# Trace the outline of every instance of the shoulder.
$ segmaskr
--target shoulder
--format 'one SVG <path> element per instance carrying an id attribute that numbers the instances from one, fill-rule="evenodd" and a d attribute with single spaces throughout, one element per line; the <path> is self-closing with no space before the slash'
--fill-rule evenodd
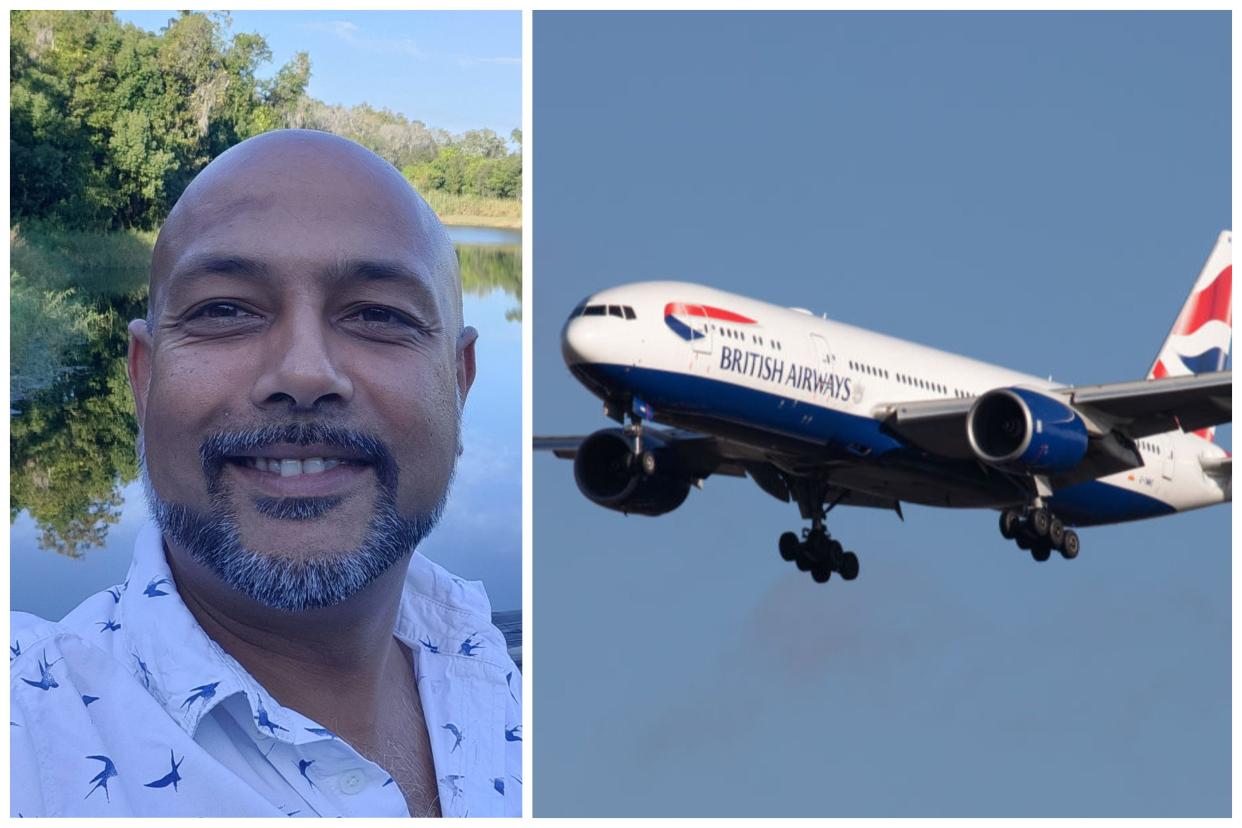
<path id="1" fill-rule="evenodd" d="M 12 662 L 30 652 L 44 642 L 54 639 L 78 638 L 90 641 L 101 634 L 119 629 L 118 601 L 121 594 L 121 587 L 114 587 L 89 597 L 71 611 L 61 621 L 52 621 L 27 612 L 10 612 L 10 658 Z M 100 642 L 91 642 L 97 644 L 106 642 L 107 638 L 103 637 Z"/>
<path id="2" fill-rule="evenodd" d="M 515 669 L 503 634 L 494 624 L 490 601 L 481 582 L 464 579 L 416 553 L 407 573 L 397 632 L 405 635 L 410 642 L 422 640 L 422 646 L 432 648 L 438 653 L 456 656 L 500 669 L 502 675 Z"/>
<path id="3" fill-rule="evenodd" d="M 415 552 L 406 575 L 405 590 L 407 596 L 411 595 L 440 605 L 448 610 L 465 615 L 473 615 L 491 622 L 491 606 L 482 582 L 463 579 L 420 554 Z"/>

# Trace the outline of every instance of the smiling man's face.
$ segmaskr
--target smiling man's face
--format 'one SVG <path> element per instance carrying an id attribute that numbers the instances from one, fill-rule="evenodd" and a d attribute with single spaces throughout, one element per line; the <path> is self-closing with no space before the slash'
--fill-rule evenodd
<path id="1" fill-rule="evenodd" d="M 142 322 L 131 324 L 131 372 L 150 486 L 161 508 L 231 535 L 211 540 L 282 565 L 287 576 L 317 562 L 347 560 L 396 519 L 428 530 L 443 502 L 459 450 L 460 408 L 473 377 L 473 331 L 462 332 L 459 287 L 452 248 L 435 218 L 396 171 L 361 147 L 322 133 L 284 132 L 253 138 L 218 158 L 187 190 L 160 234 L 152 264 L 150 332 Z"/>

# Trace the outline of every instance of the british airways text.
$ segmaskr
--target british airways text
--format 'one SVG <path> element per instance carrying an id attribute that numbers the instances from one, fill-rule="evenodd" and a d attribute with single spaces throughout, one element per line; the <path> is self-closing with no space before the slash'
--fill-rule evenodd
<path id="1" fill-rule="evenodd" d="M 810 367 L 791 362 L 787 365 L 784 359 L 722 345 L 720 368 L 748 376 L 798 389 L 809 391 L 841 401 L 848 401 L 851 395 L 850 378 L 831 372 L 822 372 Z"/>

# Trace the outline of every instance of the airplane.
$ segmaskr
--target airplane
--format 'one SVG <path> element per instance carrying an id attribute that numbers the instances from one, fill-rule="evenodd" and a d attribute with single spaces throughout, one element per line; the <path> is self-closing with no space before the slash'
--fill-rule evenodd
<path id="1" fill-rule="evenodd" d="M 585 436 L 535 437 L 534 447 L 573 461 L 574 478 L 582 494 L 603 508 L 654 517 L 675 510 L 710 474 L 751 478 L 764 492 L 784 502 L 795 502 L 809 527 L 779 536 L 778 553 L 821 584 L 835 573 L 848 582 L 859 576 L 859 559 L 826 531 L 827 514 L 840 505 L 894 510 L 902 520 L 902 502 L 938 507 L 999 510 L 1000 533 L 1043 563 L 1055 549 L 1067 560 L 1080 554 L 1079 528 L 1146 519 L 1231 501 L 1231 454 L 1214 442 L 1215 425 L 1231 422 L 1231 371 L 1224 371 L 1232 335 L 1231 230 L 1222 231 L 1145 379 L 1100 385 L 1068 386 L 821 317 L 698 284 L 679 282 L 639 282 L 599 291 L 575 306 L 561 331 L 562 356 L 573 376 L 604 403 L 604 414 L 620 424 Z"/>

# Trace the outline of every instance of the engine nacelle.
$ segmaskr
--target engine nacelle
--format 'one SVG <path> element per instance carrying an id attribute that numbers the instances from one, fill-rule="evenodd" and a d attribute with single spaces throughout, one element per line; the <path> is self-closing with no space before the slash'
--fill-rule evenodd
<path id="1" fill-rule="evenodd" d="M 1040 473 L 1057 473 L 1066 471 L 1077 465 L 1087 453 L 1088 437 L 1086 425 L 1075 411 L 1058 400 L 1028 389 L 1014 387 L 993 390 L 979 397 L 969 411 L 967 421 L 967 436 L 973 451 L 983 462 L 1010 471 Z"/>
<path id="2" fill-rule="evenodd" d="M 688 497 L 690 482 L 674 468 L 673 458 L 661 441 L 647 433 L 642 436 L 644 458 L 634 456 L 632 441 L 620 428 L 596 431 L 580 444 L 574 462 L 574 476 L 580 491 L 593 502 L 603 507 L 629 514 L 661 515 L 676 509 Z M 648 467 L 644 469 L 644 459 Z"/>

